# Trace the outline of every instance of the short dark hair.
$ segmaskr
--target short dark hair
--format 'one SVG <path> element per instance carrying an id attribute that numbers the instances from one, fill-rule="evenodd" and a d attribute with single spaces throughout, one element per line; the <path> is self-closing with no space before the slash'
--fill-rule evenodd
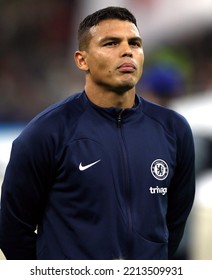
<path id="1" fill-rule="evenodd" d="M 78 39 L 79 49 L 82 50 L 87 48 L 90 40 L 91 36 L 89 32 L 91 27 L 98 25 L 101 21 L 109 19 L 116 19 L 131 22 L 137 26 L 136 18 L 134 16 L 128 9 L 121 7 L 115 7 L 111 6 L 111 7 L 104 8 L 97 11 L 92 14 L 89 15 L 80 23 L 78 31 Z"/>

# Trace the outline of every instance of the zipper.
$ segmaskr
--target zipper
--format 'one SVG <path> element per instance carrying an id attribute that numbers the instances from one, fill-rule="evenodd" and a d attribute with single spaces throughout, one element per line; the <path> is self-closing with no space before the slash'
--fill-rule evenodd
<path id="1" fill-rule="evenodd" d="M 121 110 L 120 111 L 117 116 L 117 127 L 120 128 L 121 128 L 122 116 L 122 114 L 124 110 L 123 109 Z"/>
<path id="2" fill-rule="evenodd" d="M 122 110 L 118 113 L 117 118 L 117 125 L 119 138 L 122 154 L 123 162 L 123 166 L 124 186 L 124 198 L 126 207 L 127 221 L 128 225 L 127 240 L 127 258 L 131 260 L 132 254 L 132 222 L 131 203 L 130 183 L 129 173 L 129 169 L 127 157 L 126 145 L 124 139 L 122 127 L 122 115 L 124 111 L 125 110 Z"/>

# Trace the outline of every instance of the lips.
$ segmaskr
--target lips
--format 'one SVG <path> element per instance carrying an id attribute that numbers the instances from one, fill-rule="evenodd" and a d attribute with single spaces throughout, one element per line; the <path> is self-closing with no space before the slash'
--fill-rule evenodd
<path id="1" fill-rule="evenodd" d="M 119 71 L 124 72 L 133 72 L 136 68 L 134 64 L 132 63 L 125 63 L 127 62 L 123 63 L 122 64 L 118 66 Z"/>

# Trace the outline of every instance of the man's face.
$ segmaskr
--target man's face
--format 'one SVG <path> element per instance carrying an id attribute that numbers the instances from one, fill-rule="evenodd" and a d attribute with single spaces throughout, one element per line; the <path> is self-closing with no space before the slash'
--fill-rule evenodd
<path id="1" fill-rule="evenodd" d="M 132 22 L 117 20 L 104 20 L 90 30 L 91 38 L 88 48 L 85 53 L 88 77 L 91 83 L 94 83 L 99 86 L 109 90 L 122 91 L 128 90 L 133 88 L 141 77 L 143 67 L 144 57 L 141 38 L 137 28 Z"/>

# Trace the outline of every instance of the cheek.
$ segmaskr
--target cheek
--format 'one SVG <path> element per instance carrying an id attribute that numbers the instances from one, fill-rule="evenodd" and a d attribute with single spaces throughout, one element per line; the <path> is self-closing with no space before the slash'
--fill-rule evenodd
<path id="1" fill-rule="evenodd" d="M 142 75 L 143 70 L 144 58 L 144 56 L 141 56 L 140 60 L 139 58 L 139 65 L 138 63 L 139 67 L 139 71 Z"/>
<path id="2" fill-rule="evenodd" d="M 107 52 L 95 51 L 97 52 L 93 52 L 93 54 L 89 59 L 89 63 L 91 67 L 96 69 L 108 71 L 112 71 L 112 65 L 114 61 L 114 57 L 111 57 L 111 53 Z"/>
<path id="3" fill-rule="evenodd" d="M 90 71 L 94 73 L 94 71 L 96 75 L 100 75 L 100 71 L 101 73 L 104 72 L 106 76 L 107 72 L 109 74 L 113 72 L 111 63 L 110 63 L 108 59 L 102 59 L 101 57 L 101 59 L 97 57 L 94 57 L 96 58 L 92 58 L 94 59 L 90 61 L 89 66 Z"/>
<path id="4" fill-rule="evenodd" d="M 144 53 L 142 51 L 141 60 L 141 67 L 143 70 L 144 58 Z"/>

